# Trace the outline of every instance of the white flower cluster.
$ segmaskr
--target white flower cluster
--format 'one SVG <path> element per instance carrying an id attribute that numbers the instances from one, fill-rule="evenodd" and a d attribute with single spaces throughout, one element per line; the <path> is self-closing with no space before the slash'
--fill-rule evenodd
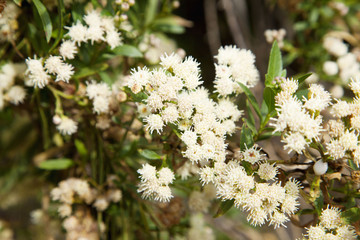
<path id="1" fill-rule="evenodd" d="M 329 240 L 349 240 L 358 239 L 354 228 L 350 225 L 346 225 L 340 215 L 341 211 L 337 208 L 328 206 L 327 208 L 323 210 L 320 217 L 320 221 L 318 225 L 309 227 L 305 236 L 308 238 L 303 237 L 303 240 L 307 239 L 312 240 L 320 240 L 324 239 Z"/>
<path id="2" fill-rule="evenodd" d="M 17 105 L 23 102 L 26 96 L 26 92 L 24 88 L 22 86 L 18 85 L 14 85 L 16 77 L 24 77 L 22 76 L 25 70 L 22 64 L 18 64 L 8 63 L 3 65 L 0 69 L 0 109 L 1 111 L 4 107 L 6 102 L 10 102 L 12 104 Z"/>
<path id="3" fill-rule="evenodd" d="M 330 120 L 327 125 L 328 131 L 331 138 L 330 142 L 326 144 L 327 152 L 330 156 L 336 160 L 344 157 L 348 153 L 353 157 L 351 157 L 357 165 L 360 165 L 360 148 L 358 138 L 359 133 L 360 129 L 360 84 L 360 78 L 355 78 L 357 79 L 352 79 L 349 85 L 355 96 L 352 102 L 348 102 L 341 100 L 336 100 L 338 101 L 332 105 L 331 113 L 336 119 Z M 348 121 L 351 124 L 344 124 Z"/>
<path id="4" fill-rule="evenodd" d="M 59 132 L 63 135 L 71 135 L 77 132 L 78 127 L 78 123 L 71 119 L 66 116 L 58 117 L 60 116 L 56 115 L 53 117 L 53 121 L 56 126 L 57 124 L 57 128 Z"/>
<path id="5" fill-rule="evenodd" d="M 166 124 L 176 124 L 181 133 L 181 138 L 188 148 L 183 153 L 192 163 L 196 163 L 213 159 L 224 159 L 226 146 L 224 140 L 225 134 L 232 134 L 235 130 L 235 122 L 241 117 L 242 113 L 230 99 L 224 98 L 217 103 L 210 99 L 208 91 L 198 85 L 201 84 L 198 64 L 193 58 L 189 57 L 182 61 L 180 57 L 175 54 L 162 56 L 161 64 L 163 68 L 151 71 L 145 68 L 141 69 L 133 70 L 128 86 L 135 94 L 145 89 L 148 96 L 146 100 L 146 105 L 141 112 L 145 112 L 149 115 L 141 114 L 145 117 L 146 127 L 151 133 L 154 131 L 161 133 Z"/>
<path id="6" fill-rule="evenodd" d="M 43 88 L 48 84 L 51 78 L 49 74 L 57 75 L 56 76 L 55 82 L 62 81 L 68 83 L 70 79 L 74 73 L 73 67 L 71 64 L 65 63 L 63 59 L 59 56 L 51 56 L 45 60 L 45 67 L 43 64 L 43 58 L 36 59 L 36 57 L 32 59 L 30 58 L 26 59 L 27 68 L 26 73 L 31 83 L 34 87 Z"/>
<path id="7" fill-rule="evenodd" d="M 284 43 L 283 41 L 286 34 L 286 30 L 282 28 L 278 30 L 275 29 L 271 30 L 272 29 L 267 29 L 264 33 L 266 40 L 268 43 L 272 43 L 276 40 L 278 44 L 278 45 L 281 49 L 284 45 Z"/>
<path id="8" fill-rule="evenodd" d="M 72 204 L 75 203 L 75 198 L 78 202 L 78 200 L 83 201 L 87 204 L 91 204 L 99 211 L 105 211 L 111 202 L 118 202 L 122 199 L 122 194 L 120 190 L 115 188 L 110 188 L 105 194 L 101 194 L 95 189 L 90 187 L 87 181 L 82 179 L 74 178 L 70 178 L 60 182 L 58 186 L 51 191 L 51 197 L 53 201 L 58 201 L 63 204 L 57 209 L 61 217 L 69 217 L 72 213 Z"/>
<path id="9" fill-rule="evenodd" d="M 322 130 L 322 115 L 318 114 L 330 104 L 331 98 L 330 94 L 320 85 L 316 84 L 310 84 L 308 98 L 303 97 L 303 103 L 294 95 L 298 87 L 298 81 L 291 79 L 280 79 L 279 83 L 281 90 L 275 97 L 278 114 L 277 118 L 273 118 L 274 122 L 270 124 L 275 128 L 274 132 L 286 132 L 286 136 L 281 140 L 286 144 L 284 148 L 295 152 L 300 153 L 311 143 L 313 139 L 319 139 Z"/>
<path id="10" fill-rule="evenodd" d="M 255 58 L 254 54 L 249 50 L 243 49 L 239 49 L 234 46 L 226 46 L 220 48 L 217 56 L 215 56 L 218 62 L 215 66 L 216 70 L 216 78 L 214 82 L 215 88 L 217 93 L 222 96 L 226 96 L 234 93 L 238 94 L 243 92 L 241 88 L 238 83 L 242 83 L 249 88 L 254 87 L 258 83 L 259 79 L 259 72 L 254 64 Z"/>
<path id="11" fill-rule="evenodd" d="M 93 100 L 93 111 L 97 113 L 98 114 L 103 113 L 107 113 L 109 112 L 110 98 L 112 96 L 112 92 L 109 86 L 105 83 L 98 83 L 93 80 L 87 83 L 86 92 L 86 93 L 89 98 L 89 99 Z"/>
<path id="12" fill-rule="evenodd" d="M 19 24 L 17 20 L 17 18 L 20 14 L 20 9 L 14 3 L 10 1 L 6 1 L 6 7 L 4 8 L 2 13 L 0 13 L 0 42 L 15 40 L 15 33 L 18 28 L 19 28 Z"/>
<path id="13" fill-rule="evenodd" d="M 332 76 L 338 74 L 342 80 L 343 84 L 348 84 L 350 78 L 355 77 L 360 77 L 360 64 L 357 60 L 357 56 L 353 53 L 348 51 L 348 47 L 341 39 L 334 37 L 329 36 L 324 39 L 323 45 L 326 50 L 336 58 L 334 61 L 326 61 L 323 66 L 323 71 L 328 75 Z"/>
<path id="14" fill-rule="evenodd" d="M 284 189 L 279 183 L 270 184 L 264 183 L 257 183 L 252 175 L 248 175 L 238 162 L 225 163 L 227 145 L 225 141 L 225 135 L 235 132 L 235 123 L 240 117 L 242 113 L 230 99 L 221 97 L 217 103 L 209 99 L 209 94 L 200 84 L 198 63 L 193 58 L 186 58 L 183 62 L 178 55 L 172 54 L 161 57 L 162 69 L 150 71 L 146 68 L 134 70 L 127 85 L 135 94 L 143 91 L 147 94 L 146 105 L 142 105 L 139 109 L 147 124 L 146 126 L 151 132 L 156 131 L 160 134 L 167 123 L 175 124 L 180 131 L 181 139 L 186 144 L 186 149 L 182 154 L 193 163 L 200 163 L 203 167 L 199 169 L 200 179 L 204 184 L 212 183 L 216 186 L 217 195 L 223 200 L 234 199 L 237 206 L 250 211 L 249 218 L 254 225 L 260 225 L 268 221 L 276 227 L 283 225 L 288 219 L 285 214 L 292 214 L 297 208 L 298 183 L 294 181 L 289 181 Z M 217 68 L 223 67 L 233 72 L 229 75 L 233 88 L 229 93 L 219 95 L 225 96 L 234 92 L 241 93 L 240 87 L 236 82 L 241 82 L 249 87 L 254 85 L 258 80 L 258 72 L 254 65 L 254 56 L 250 51 L 242 50 L 231 47 L 220 48 L 218 57 L 219 64 Z M 147 164 L 138 171 L 141 175 L 142 182 L 138 191 L 143 193 L 143 198 L 152 197 L 162 201 L 171 199 L 171 191 L 165 198 L 159 194 L 155 168 Z M 264 180 L 274 180 L 277 172 L 277 167 L 262 161 L 257 174 Z M 251 148 L 242 153 L 248 162 L 255 163 L 264 159 L 263 155 Z M 190 165 L 185 163 L 180 172 L 185 179 L 190 173 Z M 256 205 L 247 205 L 253 202 L 245 202 L 248 197 L 257 198 Z M 221 84 L 218 77 L 216 82 Z M 240 71 L 245 71 L 244 76 Z"/>
<path id="15" fill-rule="evenodd" d="M 142 168 L 137 171 L 140 175 L 141 181 L 138 191 L 140 193 L 142 193 L 142 197 L 146 199 L 149 198 L 154 199 L 161 202 L 168 202 L 173 196 L 169 184 L 172 183 L 175 178 L 175 176 L 172 170 L 166 167 L 162 167 L 158 172 L 155 167 L 145 163 Z"/>
<path id="16" fill-rule="evenodd" d="M 223 200 L 234 200 L 235 206 L 245 211 L 249 211 L 248 220 L 253 226 L 262 225 L 267 222 L 276 228 L 286 223 L 290 219 L 286 216 L 292 214 L 297 211 L 299 192 L 299 183 L 292 179 L 283 186 L 278 182 L 274 182 L 276 179 L 277 167 L 266 162 L 253 160 L 253 155 L 260 156 L 260 160 L 263 158 L 257 149 L 250 148 L 242 152 L 242 160 L 259 164 L 258 170 L 254 172 L 262 179 L 266 181 L 270 180 L 274 183 L 260 183 L 256 182 L 254 175 L 249 175 L 239 163 L 231 160 L 228 164 L 224 163 L 216 162 L 214 168 L 205 167 L 200 170 L 201 181 L 204 183 L 214 183 L 217 189 L 217 196 Z"/>
<path id="17" fill-rule="evenodd" d="M 70 38 L 72 42 L 68 41 L 64 41 L 60 49 L 60 54 L 65 58 L 72 59 L 77 51 L 75 44 L 79 46 L 84 42 L 91 41 L 91 45 L 95 42 L 103 41 L 107 42 L 112 49 L 122 44 L 121 39 L 120 33 L 116 30 L 115 26 L 114 19 L 110 17 L 105 17 L 101 16 L 99 12 L 95 10 L 92 10 L 82 18 L 88 26 L 84 25 L 79 21 L 74 24 L 70 27 L 66 27 L 69 31 L 67 34 Z"/>

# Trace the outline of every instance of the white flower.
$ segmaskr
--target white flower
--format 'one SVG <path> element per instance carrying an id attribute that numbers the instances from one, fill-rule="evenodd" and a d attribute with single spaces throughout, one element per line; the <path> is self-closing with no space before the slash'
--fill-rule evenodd
<path id="1" fill-rule="evenodd" d="M 333 56 L 339 57 L 344 55 L 348 52 L 348 48 L 340 39 L 333 37 L 326 37 L 324 40 L 323 46 L 329 53 L 335 55 Z"/>
<path id="2" fill-rule="evenodd" d="M 358 142 L 358 134 L 354 134 L 356 133 L 354 131 L 350 132 L 347 129 L 339 138 L 339 143 L 343 146 L 345 150 L 352 150 L 356 149 Z"/>
<path id="3" fill-rule="evenodd" d="M 136 94 L 140 92 L 143 86 L 144 86 L 148 83 L 151 76 L 151 74 L 146 67 L 142 68 L 138 67 L 137 69 L 132 69 L 131 76 L 129 81 L 127 85 L 132 91 L 132 92 Z"/>
<path id="4" fill-rule="evenodd" d="M 345 151 L 346 151 L 340 142 L 336 139 L 333 139 L 330 141 L 331 142 L 326 144 L 327 151 L 327 155 L 328 154 L 335 159 L 337 159 L 341 158 L 345 156 Z"/>
<path id="5" fill-rule="evenodd" d="M 285 214 L 278 211 L 274 211 L 273 215 L 270 215 L 270 224 L 268 225 L 274 225 L 274 227 L 275 229 L 281 226 L 286 226 L 284 225 L 288 220 L 289 222 L 289 218 L 287 218 Z"/>
<path id="6" fill-rule="evenodd" d="M 192 145 L 190 145 L 184 153 L 183 151 L 184 157 L 185 157 L 189 159 L 192 163 L 196 163 L 201 160 L 201 159 L 203 155 L 202 149 L 200 145 L 196 144 Z"/>
<path id="7" fill-rule="evenodd" d="M 20 86 L 13 86 L 8 90 L 7 94 L 7 98 L 8 96 L 10 102 L 15 105 L 19 105 L 18 104 L 23 102 L 26 96 L 26 92 L 24 88 Z"/>
<path id="8" fill-rule="evenodd" d="M 121 45 L 122 43 L 122 41 L 120 33 L 114 30 L 115 31 L 110 31 L 106 32 L 106 37 L 105 39 L 108 44 L 109 44 L 111 49 L 113 49 Z"/>
<path id="9" fill-rule="evenodd" d="M 94 98 L 100 97 L 107 98 L 111 96 L 111 90 L 107 84 L 105 83 L 98 83 L 94 80 L 90 82 L 87 82 L 86 92 L 87 96 L 91 99 L 96 99 Z"/>
<path id="10" fill-rule="evenodd" d="M 351 89 L 355 95 L 360 96 L 360 78 L 358 77 L 356 78 L 352 78 L 350 83 L 349 85 Z"/>
<path id="11" fill-rule="evenodd" d="M 344 90 L 342 86 L 338 85 L 334 85 L 330 90 L 331 95 L 335 98 L 339 98 L 343 97 L 344 93 Z"/>
<path id="12" fill-rule="evenodd" d="M 48 84 L 50 77 L 45 71 L 43 67 L 42 61 L 41 57 L 40 59 L 32 59 L 28 58 L 27 60 L 26 58 L 27 69 L 25 73 L 29 75 L 28 76 L 35 88 L 36 87 L 43 88 Z"/>
<path id="13" fill-rule="evenodd" d="M 57 126 L 57 128 L 62 135 L 71 135 L 76 132 L 78 127 L 76 122 L 71 119 L 67 117 L 62 117 L 61 123 Z"/>
<path id="14" fill-rule="evenodd" d="M 104 113 L 108 113 L 109 111 L 109 99 L 101 96 L 97 96 L 99 97 L 94 98 L 93 103 L 93 109 L 97 114 Z"/>
<path id="15" fill-rule="evenodd" d="M 137 172 L 142 175 L 139 177 L 144 181 L 154 181 L 152 180 L 156 179 L 156 168 L 154 166 L 150 166 L 152 165 L 145 163 L 142 167 L 142 169 L 138 169 Z"/>
<path id="16" fill-rule="evenodd" d="M 65 59 L 74 59 L 75 55 L 77 52 L 77 48 L 74 41 L 68 40 L 64 40 L 66 41 L 63 41 L 59 49 L 59 52 L 61 56 Z"/>
<path id="17" fill-rule="evenodd" d="M 64 27 L 70 31 L 66 34 L 71 38 L 71 40 L 76 43 L 79 47 L 82 42 L 86 42 L 88 33 L 87 27 L 81 24 L 80 21 L 76 21 L 78 22 L 74 25 L 74 24 L 70 27 Z"/>
<path id="18" fill-rule="evenodd" d="M 205 166 L 199 170 L 200 180 L 201 181 L 203 185 L 211 183 L 214 183 L 215 179 L 215 169 L 207 166 Z"/>
<path id="19" fill-rule="evenodd" d="M 278 167 L 273 164 L 272 165 L 266 162 L 260 164 L 257 173 L 261 179 L 266 180 L 271 180 L 275 178 L 277 174 L 277 171 Z"/>
<path id="20" fill-rule="evenodd" d="M 338 66 L 336 62 L 330 61 L 326 61 L 323 65 L 323 70 L 326 74 L 330 76 L 335 75 L 338 73 Z"/>
<path id="21" fill-rule="evenodd" d="M 299 182 L 295 179 L 294 178 L 290 178 L 289 181 L 287 181 L 284 187 L 287 195 L 289 195 L 295 198 L 297 198 L 299 193 L 300 186 L 300 182 Z"/>
<path id="22" fill-rule="evenodd" d="M 162 184 L 168 185 L 168 184 L 172 183 L 175 178 L 175 176 L 173 172 L 170 168 L 164 167 L 158 171 L 158 175 L 159 183 Z"/>
<path id="23" fill-rule="evenodd" d="M 91 27 L 100 27 L 100 26 L 103 22 L 103 20 L 99 12 L 94 10 L 92 10 L 83 17 L 83 18 L 87 25 L 89 25 Z"/>
<path id="24" fill-rule="evenodd" d="M 46 68 L 48 73 L 53 74 L 58 74 L 59 70 L 59 68 L 63 63 L 63 62 L 60 56 L 50 56 L 49 58 L 45 60 L 45 68 Z"/>
<path id="25" fill-rule="evenodd" d="M 98 41 L 103 41 L 105 40 L 103 36 L 104 32 L 103 28 L 102 28 L 99 26 L 91 26 L 87 29 L 86 34 L 86 39 L 91 41 L 91 44 Z"/>
<path id="26" fill-rule="evenodd" d="M 173 53 L 169 55 L 167 55 L 166 53 L 160 57 L 161 62 L 159 63 L 166 69 L 174 69 L 176 65 L 180 64 L 182 60 L 180 56 L 177 54 Z"/>
<path id="27" fill-rule="evenodd" d="M 102 211 L 106 210 L 109 205 L 109 203 L 105 197 L 103 196 L 99 196 L 101 197 L 98 197 L 95 201 L 93 205 L 97 210 L 98 211 Z"/>
<path id="28" fill-rule="evenodd" d="M 282 81 L 280 85 L 281 89 L 289 95 L 291 95 L 295 93 L 298 88 L 298 81 L 293 79 L 294 78 L 286 78 L 286 79 Z"/>
<path id="29" fill-rule="evenodd" d="M 255 145 L 248 149 L 247 147 L 243 152 L 239 152 L 242 154 L 242 160 L 249 162 L 252 164 L 254 164 L 260 161 L 265 159 L 265 155 L 260 153 L 261 149 L 259 149 L 257 150 Z"/>
<path id="30" fill-rule="evenodd" d="M 61 217 L 69 217 L 71 215 L 72 211 L 71 205 L 69 204 L 63 204 L 58 208 L 58 212 Z"/>
<path id="31" fill-rule="evenodd" d="M 181 139 L 186 145 L 191 146 L 196 144 L 197 143 L 197 139 L 198 137 L 196 133 L 190 130 L 187 130 L 182 134 Z"/>
<path id="32" fill-rule="evenodd" d="M 147 122 L 146 127 L 147 131 L 148 129 L 151 134 L 154 130 L 156 130 L 159 135 L 162 131 L 164 126 L 164 123 L 160 115 L 156 114 L 150 114 L 150 115 L 146 117 L 144 121 Z"/>
<path id="33" fill-rule="evenodd" d="M 328 206 L 325 210 L 323 210 L 319 219 L 320 219 L 320 225 L 324 227 L 329 230 L 332 229 L 339 227 L 342 223 L 340 216 L 340 210 L 337 208 Z"/>
<path id="34" fill-rule="evenodd" d="M 294 151 L 300 154 L 304 149 L 305 151 L 305 146 L 307 146 L 307 143 L 303 135 L 297 132 L 296 133 L 292 133 L 288 134 L 283 140 L 280 140 L 285 143 L 284 150 L 289 149 L 289 153 L 292 151 Z"/>

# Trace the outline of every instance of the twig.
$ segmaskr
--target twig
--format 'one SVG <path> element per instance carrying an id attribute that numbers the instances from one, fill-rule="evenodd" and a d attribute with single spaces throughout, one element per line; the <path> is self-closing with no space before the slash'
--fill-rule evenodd
<path id="1" fill-rule="evenodd" d="M 216 55 L 218 49 L 221 45 L 221 44 L 218 21 L 216 5 L 216 0 L 205 0 L 204 3 L 204 9 L 206 24 L 206 33 L 209 46 L 212 55 Z"/>
<path id="2" fill-rule="evenodd" d="M 235 42 L 238 47 L 243 48 L 247 48 L 245 41 L 245 40 L 241 31 L 240 26 L 237 21 L 236 17 L 236 13 L 234 12 L 234 8 L 233 4 L 231 0 L 223 0 L 223 4 L 227 21 L 232 35 Z"/>

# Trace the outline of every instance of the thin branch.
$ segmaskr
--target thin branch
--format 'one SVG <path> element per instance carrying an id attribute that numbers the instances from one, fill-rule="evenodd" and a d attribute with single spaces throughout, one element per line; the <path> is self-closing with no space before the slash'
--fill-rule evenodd
<path id="1" fill-rule="evenodd" d="M 219 29 L 217 13 L 216 4 L 216 0 L 205 0 L 204 3 L 204 8 L 206 27 L 206 33 L 209 46 L 212 55 L 217 55 L 218 48 L 222 45 L 221 44 Z"/>

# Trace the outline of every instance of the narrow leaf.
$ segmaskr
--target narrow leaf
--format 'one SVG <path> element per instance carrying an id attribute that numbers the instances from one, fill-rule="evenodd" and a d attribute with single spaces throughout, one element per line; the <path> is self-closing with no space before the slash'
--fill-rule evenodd
<path id="1" fill-rule="evenodd" d="M 53 159 L 44 161 L 40 163 L 38 167 L 45 170 L 61 170 L 66 169 L 74 165 L 74 164 L 73 160 L 65 158 L 61 158 L 63 159 Z"/>
<path id="2" fill-rule="evenodd" d="M 246 125 L 247 124 L 243 124 L 241 132 L 240 141 L 240 149 L 242 150 L 246 150 L 244 149 L 252 147 L 254 143 L 253 139 L 252 132 Z"/>
<path id="3" fill-rule="evenodd" d="M 64 0 L 57 0 L 58 4 L 58 13 L 59 17 L 58 32 L 56 39 L 54 43 L 50 49 L 49 52 L 50 52 L 55 48 L 56 48 L 59 43 L 63 37 L 64 33 L 64 21 L 65 11 Z"/>
<path id="4" fill-rule="evenodd" d="M 265 86 L 267 87 L 272 86 L 272 81 L 273 81 L 275 77 L 279 77 L 282 76 L 282 67 L 283 67 L 282 63 L 282 59 L 280 49 L 276 41 L 274 41 L 270 54 L 268 69 L 266 76 L 265 82 Z"/>
<path id="5" fill-rule="evenodd" d="M 250 103 L 259 117 L 261 121 L 262 117 L 259 105 L 258 104 L 255 97 L 251 91 L 243 84 L 242 83 L 238 83 L 244 92 L 248 99 L 249 99 Z"/>
<path id="6" fill-rule="evenodd" d="M 214 216 L 214 218 L 215 218 L 219 217 L 223 215 L 228 211 L 231 209 L 234 204 L 234 200 L 227 200 L 222 202 L 221 201 L 219 208 L 217 212 Z"/>
<path id="7" fill-rule="evenodd" d="M 265 87 L 263 94 L 263 97 L 266 104 L 268 108 L 268 112 L 271 113 L 274 109 L 275 111 L 275 95 L 274 91 L 270 88 L 269 87 Z"/>
<path id="8" fill-rule="evenodd" d="M 140 155 L 147 159 L 154 160 L 161 159 L 161 156 L 156 153 L 156 152 L 146 149 L 142 150 L 139 150 Z"/>
<path id="9" fill-rule="evenodd" d="M 88 153 L 88 152 L 86 148 L 84 143 L 78 139 L 75 139 L 75 146 L 77 150 L 77 152 L 81 155 L 79 156 L 85 157 Z"/>
<path id="10" fill-rule="evenodd" d="M 312 73 L 308 73 L 303 75 L 299 77 L 298 78 L 298 83 L 299 85 L 305 81 L 308 77 L 312 75 Z"/>
<path id="11" fill-rule="evenodd" d="M 112 52 L 116 55 L 118 55 L 130 57 L 139 58 L 143 57 L 143 55 L 138 48 L 135 47 L 130 45 L 125 44 L 123 45 L 122 45 L 113 49 Z"/>
<path id="12" fill-rule="evenodd" d="M 351 208 L 343 212 L 342 212 L 341 216 L 345 218 L 346 218 L 346 219 L 349 223 L 353 223 L 359 220 L 360 220 L 360 209 L 358 207 L 355 207 Z"/>
<path id="13" fill-rule="evenodd" d="M 38 12 L 42 22 L 45 33 L 46 38 L 47 42 L 49 42 L 51 38 L 52 30 L 52 25 L 51 20 L 46 8 L 40 0 L 33 0 L 33 2 Z"/>

